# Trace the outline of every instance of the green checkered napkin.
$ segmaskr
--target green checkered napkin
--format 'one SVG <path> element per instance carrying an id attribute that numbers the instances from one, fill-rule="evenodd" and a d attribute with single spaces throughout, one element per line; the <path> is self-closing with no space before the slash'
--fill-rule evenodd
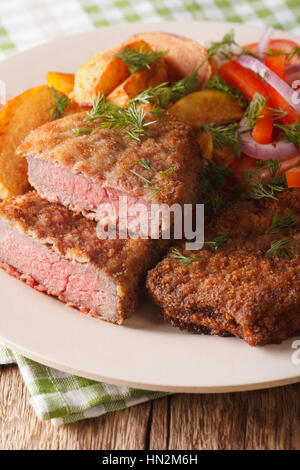
<path id="1" fill-rule="evenodd" d="M 15 51 L 22 50 L 52 39 L 102 26 L 127 22 L 157 22 L 161 20 L 214 20 L 240 22 L 262 27 L 268 25 L 300 34 L 300 0 L 167 0 L 50 0 L 0 0 L 0 59 Z M 31 403 L 40 419 L 45 420 L 51 419 L 54 424 L 70 423 L 82 419 L 99 416 L 107 412 L 122 409 L 163 395 L 161 394 L 113 386 L 69 375 L 33 362 L 0 346 L 0 364 L 8 364 L 17 363 L 31 395 Z"/>
<path id="2" fill-rule="evenodd" d="M 108 412 L 122 409 L 165 395 L 161 393 L 136 390 L 125 387 L 119 387 L 97 382 L 83 378 L 64 373 L 37 363 L 10 351 L 0 345 L 0 364 L 17 364 L 31 395 L 30 402 L 40 420 L 47 420 L 51 419 L 52 423 L 56 425 L 69 423 L 88 418 L 97 417 Z"/>

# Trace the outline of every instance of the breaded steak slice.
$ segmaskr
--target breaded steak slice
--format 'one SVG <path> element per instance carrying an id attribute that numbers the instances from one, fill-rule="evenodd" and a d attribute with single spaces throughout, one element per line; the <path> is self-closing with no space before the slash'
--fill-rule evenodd
<path id="1" fill-rule="evenodd" d="M 11 274 L 26 282 L 32 287 L 50 294 L 90 315 L 118 324 L 133 313 L 137 305 L 147 272 L 158 260 L 162 252 L 163 242 L 156 240 L 131 240 L 101 240 L 97 238 L 96 223 L 72 212 L 60 205 L 43 200 L 34 191 L 0 205 L 0 265 Z"/>
<path id="2" fill-rule="evenodd" d="M 152 298 L 160 306 L 163 317 L 173 325 L 200 333 L 224 336 L 232 335 L 242 338 L 252 346 L 277 343 L 300 332 L 300 190 L 287 190 L 279 195 L 277 200 L 265 199 L 249 202 L 238 208 L 226 208 L 208 227 L 205 233 L 205 241 L 213 241 L 221 233 L 227 233 L 228 238 L 216 250 L 214 246 L 208 244 L 198 252 L 184 251 L 184 246 L 179 248 L 184 256 L 202 258 L 185 266 L 170 254 L 148 273 L 147 286 Z M 277 233 L 265 233 L 274 221 L 293 215 L 290 226 L 281 227 Z M 282 239 L 287 240 L 280 251 L 274 249 L 274 243 Z M 268 251 L 272 243 L 273 249 Z"/>
<path id="3" fill-rule="evenodd" d="M 79 211 L 97 220 L 101 220 L 101 207 L 109 205 L 118 210 L 118 200 L 120 196 L 127 196 L 130 208 L 141 202 L 148 207 L 153 202 L 171 205 L 175 203 L 196 203 L 199 186 L 199 173 L 201 169 L 198 146 L 191 128 L 167 113 L 155 123 L 146 127 L 147 133 L 140 142 L 126 136 L 118 129 L 109 129 L 99 128 L 99 120 L 88 124 L 84 121 L 87 113 L 79 113 L 47 124 L 30 133 L 18 150 L 19 154 L 27 158 L 28 164 L 29 181 L 41 196 L 52 202 L 58 202 L 72 210 Z M 74 129 L 87 127 L 95 129 L 91 134 L 76 135 Z"/>

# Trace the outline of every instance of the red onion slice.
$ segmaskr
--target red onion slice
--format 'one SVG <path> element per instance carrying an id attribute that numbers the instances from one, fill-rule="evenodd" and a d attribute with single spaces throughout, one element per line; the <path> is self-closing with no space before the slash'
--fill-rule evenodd
<path id="1" fill-rule="evenodd" d="M 264 64 L 254 57 L 245 55 L 241 55 L 237 60 L 242 66 L 251 70 L 256 73 L 261 77 L 275 89 L 290 105 L 297 113 L 300 113 L 300 100 L 297 92 L 284 81 L 280 78 L 270 69 Z"/>
<path id="2" fill-rule="evenodd" d="M 272 27 L 267 27 L 269 28 L 266 28 L 258 44 L 257 49 L 257 56 L 261 58 L 263 58 L 264 54 L 268 47 L 269 41 L 274 31 Z"/>
<path id="3" fill-rule="evenodd" d="M 285 75 L 286 81 L 290 84 L 291 84 L 296 80 L 300 80 L 300 63 L 299 63 L 292 65 L 285 68 Z"/>
<path id="4" fill-rule="evenodd" d="M 276 159 L 279 157 L 282 162 L 287 159 L 293 155 L 299 154 L 299 150 L 293 143 L 283 140 L 269 144 L 260 144 L 254 141 L 252 137 L 250 132 L 245 132 L 248 128 L 247 122 L 247 118 L 243 118 L 240 123 L 240 127 L 239 131 L 242 132 L 239 136 L 239 139 L 242 145 L 242 152 L 247 155 L 258 160 Z"/>

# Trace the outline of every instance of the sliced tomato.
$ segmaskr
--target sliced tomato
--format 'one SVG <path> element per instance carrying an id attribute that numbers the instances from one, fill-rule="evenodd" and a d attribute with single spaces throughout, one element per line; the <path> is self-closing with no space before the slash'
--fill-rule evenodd
<path id="1" fill-rule="evenodd" d="M 268 88 L 268 93 L 270 97 L 268 102 L 271 104 L 269 105 L 275 109 L 280 110 L 281 110 L 288 113 L 281 118 L 280 117 L 280 122 L 284 124 L 291 124 L 297 121 L 300 121 L 300 117 L 295 111 L 287 102 L 272 86 L 268 84 L 267 86 Z"/>
<path id="2" fill-rule="evenodd" d="M 285 80 L 285 71 L 286 57 L 282 55 L 281 56 L 277 56 L 265 55 L 265 65 L 268 67 L 275 73 L 283 80 Z"/>
<path id="3" fill-rule="evenodd" d="M 261 117 L 257 120 L 253 129 L 252 134 L 253 139 L 257 142 L 261 144 L 268 144 L 272 142 L 273 130 L 273 116 L 271 112 L 269 110 L 265 109 L 262 113 Z"/>
<path id="4" fill-rule="evenodd" d="M 247 98 L 252 99 L 257 92 L 264 96 L 268 96 L 267 88 L 262 80 L 255 73 L 248 69 L 247 69 L 234 60 L 222 64 L 219 71 L 222 78 L 228 83 L 232 86 L 240 90 L 244 93 Z"/>
<path id="5" fill-rule="evenodd" d="M 277 51 L 281 51 L 285 54 L 289 54 L 295 47 L 299 47 L 299 44 L 291 40 L 285 39 L 271 39 L 269 42 L 268 49 L 272 49 Z M 258 53 L 257 52 L 257 48 L 258 44 L 257 42 L 253 43 L 243 46 L 244 50 L 246 50 L 254 54 Z M 289 65 L 290 64 L 300 61 L 296 58 L 294 58 L 289 61 Z"/>
<path id="6" fill-rule="evenodd" d="M 258 93 L 264 96 L 268 96 L 268 91 L 263 81 L 250 70 L 245 68 L 235 61 L 231 61 L 224 64 L 220 67 L 220 74 L 223 79 L 232 86 L 242 91 L 249 99 L 253 99 L 254 95 Z M 262 113 L 262 117 L 257 121 L 252 134 L 255 141 L 259 143 L 267 144 L 272 142 L 273 124 L 273 118 L 272 114 L 268 109 L 264 109 Z"/>
<path id="7" fill-rule="evenodd" d="M 286 173 L 286 178 L 288 187 L 291 188 L 300 188 L 300 167 L 296 167 L 296 168 L 289 169 Z"/>

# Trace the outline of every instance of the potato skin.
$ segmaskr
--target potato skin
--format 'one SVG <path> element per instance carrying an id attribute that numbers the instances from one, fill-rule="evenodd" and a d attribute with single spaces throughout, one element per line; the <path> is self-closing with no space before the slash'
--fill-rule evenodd
<path id="1" fill-rule="evenodd" d="M 133 41 L 142 40 L 146 41 L 155 52 L 168 51 L 165 57 L 169 81 L 173 82 L 181 79 L 190 74 L 201 63 L 207 58 L 207 50 L 197 42 L 185 37 L 165 32 L 145 32 L 133 35 L 126 41 L 129 43 Z M 211 77 L 213 68 L 211 61 L 206 61 L 199 70 L 199 80 L 202 86 Z"/>
<path id="2" fill-rule="evenodd" d="M 234 120 L 239 121 L 242 117 L 244 112 L 237 100 L 233 98 L 229 95 L 220 91 L 214 90 L 207 89 L 189 94 L 181 99 L 170 108 L 170 112 L 185 123 L 197 128 L 201 127 L 204 124 L 213 123 L 217 124 L 229 120 Z"/>
<path id="3" fill-rule="evenodd" d="M 53 98 L 51 90 L 48 86 L 42 85 L 30 89 L 10 100 L 7 103 L 0 111 L 0 198 L 5 200 L 12 196 L 15 196 L 25 191 L 28 187 L 27 168 L 27 163 L 25 159 L 16 154 L 16 150 L 26 136 L 29 132 L 52 119 L 52 112 Z"/>
<path id="4" fill-rule="evenodd" d="M 164 58 L 160 58 L 162 59 L 157 64 L 153 64 L 150 68 L 146 68 L 138 71 L 130 76 L 109 95 L 107 99 L 110 103 L 123 107 L 129 106 L 129 101 L 143 91 L 150 87 L 154 87 L 158 85 L 167 81 L 168 77 L 165 65 Z"/>

